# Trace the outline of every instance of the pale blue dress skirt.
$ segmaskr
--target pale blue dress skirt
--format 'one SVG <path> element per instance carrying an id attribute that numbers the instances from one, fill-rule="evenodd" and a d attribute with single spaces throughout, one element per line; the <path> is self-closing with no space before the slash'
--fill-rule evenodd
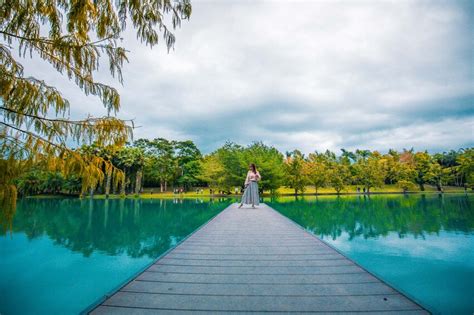
<path id="1" fill-rule="evenodd" d="M 250 204 L 259 205 L 259 198 L 258 183 L 255 181 L 250 181 L 249 185 L 245 188 L 242 198 L 241 203 L 244 204 Z"/>

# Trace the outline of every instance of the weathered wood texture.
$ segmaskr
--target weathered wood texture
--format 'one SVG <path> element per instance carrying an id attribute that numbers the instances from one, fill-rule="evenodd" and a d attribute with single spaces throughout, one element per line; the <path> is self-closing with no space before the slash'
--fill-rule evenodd
<path id="1" fill-rule="evenodd" d="M 234 203 L 202 228 L 93 310 L 92 314 L 144 314 L 155 313 L 164 314 L 187 313 L 322 313 L 343 312 L 397 314 L 424 314 L 429 313 L 417 304 L 366 271 L 265 204 L 256 209 L 238 208 Z"/>

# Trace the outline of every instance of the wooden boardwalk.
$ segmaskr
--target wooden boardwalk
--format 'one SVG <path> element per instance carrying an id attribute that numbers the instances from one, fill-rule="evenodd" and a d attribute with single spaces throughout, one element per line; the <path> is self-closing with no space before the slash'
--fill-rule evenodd
<path id="1" fill-rule="evenodd" d="M 265 204 L 260 205 L 258 209 L 237 208 L 237 204 L 233 204 L 138 276 L 92 310 L 91 314 L 125 314 L 238 313 L 339 313 L 428 314 L 426 310 L 402 294 L 381 281 L 341 254 Z"/>

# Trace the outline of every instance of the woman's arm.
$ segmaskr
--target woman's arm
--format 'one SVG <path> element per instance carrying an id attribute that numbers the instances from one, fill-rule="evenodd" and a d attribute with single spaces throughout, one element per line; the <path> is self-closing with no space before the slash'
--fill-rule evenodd
<path id="1" fill-rule="evenodd" d="M 261 176 L 259 172 L 257 170 L 256 174 L 258 182 L 259 181 L 261 180 Z"/>

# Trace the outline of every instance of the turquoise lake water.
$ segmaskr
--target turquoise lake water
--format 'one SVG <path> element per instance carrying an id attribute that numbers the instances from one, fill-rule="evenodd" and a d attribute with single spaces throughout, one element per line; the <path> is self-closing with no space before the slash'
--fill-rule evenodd
<path id="1" fill-rule="evenodd" d="M 172 200 L 88 200 L 66 199 L 28 199 L 19 201 L 11 233 L 0 234 L 0 314 L 76 314 L 121 284 L 222 210 L 233 200 L 227 199 L 208 201 L 186 199 Z M 450 314 L 473 314 L 474 307 L 474 196 L 447 194 L 442 196 L 434 195 L 382 195 L 364 196 L 285 198 L 264 201 L 390 284 L 415 299 L 435 313 Z"/>
<path id="2" fill-rule="evenodd" d="M 122 283 L 149 264 L 157 257 L 173 246 L 226 207 L 231 200 L 207 202 L 196 200 L 94 200 L 63 199 L 29 199 L 19 201 L 13 223 L 13 232 L 0 235 L 0 314 L 76 314 Z"/>
<path id="3" fill-rule="evenodd" d="M 281 198 L 274 200 L 266 200 L 268 204 L 306 229 L 337 249 L 356 262 L 417 301 L 434 313 L 449 314 L 474 314 L 474 196 L 447 194 L 445 195 L 386 195 L 329 197 Z"/>

